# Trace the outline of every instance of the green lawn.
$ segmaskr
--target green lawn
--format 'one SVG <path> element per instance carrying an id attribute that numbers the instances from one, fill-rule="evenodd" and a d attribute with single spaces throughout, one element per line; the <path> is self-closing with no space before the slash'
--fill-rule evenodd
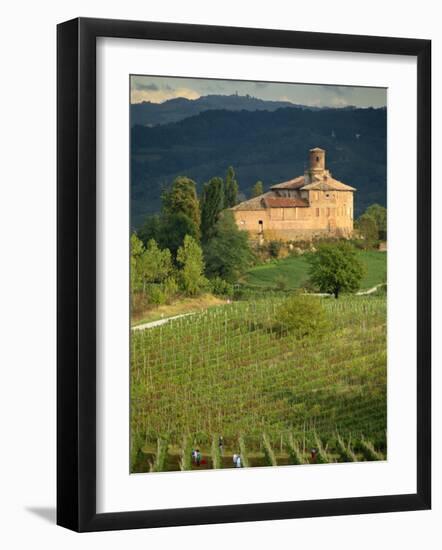
<path id="1" fill-rule="evenodd" d="M 294 256 L 287 258 L 256 266 L 250 270 L 244 278 L 244 282 L 250 285 L 265 288 L 276 288 L 279 279 L 283 278 L 287 288 L 292 289 L 298 288 L 304 285 L 308 279 L 308 264 L 304 256 Z M 387 254 L 384 252 L 372 251 L 357 251 L 361 261 L 366 265 L 367 270 L 361 284 L 361 289 L 365 290 L 373 287 L 378 284 L 386 281 L 387 259 Z"/>

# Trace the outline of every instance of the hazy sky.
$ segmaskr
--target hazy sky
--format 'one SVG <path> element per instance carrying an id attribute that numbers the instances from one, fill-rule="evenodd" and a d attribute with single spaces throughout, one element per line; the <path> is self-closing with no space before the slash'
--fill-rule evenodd
<path id="1" fill-rule="evenodd" d="M 267 100 L 283 100 L 305 105 L 318 106 L 344 107 L 350 105 L 361 107 L 386 107 L 386 88 L 371 88 L 344 86 L 304 84 L 270 83 L 266 82 L 238 81 L 165 77 L 155 76 L 131 76 L 131 103 L 137 103 L 147 101 L 158 103 L 177 97 L 184 97 L 190 99 L 196 99 L 201 96 L 215 94 L 228 95 L 236 93 L 240 95 L 249 95 Z"/>

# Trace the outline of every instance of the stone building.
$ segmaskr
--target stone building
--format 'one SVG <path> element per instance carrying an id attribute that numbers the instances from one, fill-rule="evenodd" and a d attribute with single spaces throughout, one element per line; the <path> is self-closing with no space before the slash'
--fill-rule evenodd
<path id="1" fill-rule="evenodd" d="M 309 150 L 309 167 L 304 174 L 293 179 L 271 186 L 269 191 L 249 200 L 244 201 L 232 208 L 236 222 L 241 230 L 247 230 L 253 240 L 307 240 L 324 237 L 350 237 L 353 230 L 353 193 L 357 190 L 335 179 L 325 167 L 325 150 L 318 148 Z"/>

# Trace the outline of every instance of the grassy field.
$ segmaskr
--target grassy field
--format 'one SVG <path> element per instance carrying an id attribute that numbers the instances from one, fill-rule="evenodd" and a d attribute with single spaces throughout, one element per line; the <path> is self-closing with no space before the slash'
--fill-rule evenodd
<path id="1" fill-rule="evenodd" d="M 138 314 L 132 316 L 132 326 L 136 326 L 142 324 L 170 317 L 196 312 L 220 305 L 225 304 L 226 300 L 215 296 L 211 294 L 203 294 L 197 297 L 183 297 L 170 304 L 159 305 Z"/>
<path id="2" fill-rule="evenodd" d="M 291 256 L 286 258 L 259 265 L 251 269 L 244 278 L 244 282 L 248 285 L 265 288 L 276 288 L 279 281 L 283 279 L 286 288 L 291 289 L 302 287 L 308 281 L 308 270 L 309 266 L 304 256 Z M 358 251 L 359 257 L 366 267 L 366 274 L 361 283 L 361 289 L 368 289 L 386 281 L 387 260 L 387 256 L 385 252 L 371 251 Z"/>
<path id="3" fill-rule="evenodd" d="M 330 322 L 329 333 L 296 340 L 293 335 L 276 333 L 272 328 L 276 309 L 282 298 L 263 299 L 255 302 L 236 302 L 172 321 L 164 325 L 131 334 L 131 468 L 132 472 L 195 469 L 190 460 L 190 448 L 200 446 L 205 463 L 198 467 L 232 467 L 231 454 L 241 449 L 243 460 L 250 466 L 294 464 L 309 462 L 309 447 L 318 448 L 317 462 L 381 459 L 386 454 L 386 296 L 349 296 L 338 299 L 320 298 Z M 217 435 L 223 435 L 225 443 L 222 456 L 217 450 Z"/>

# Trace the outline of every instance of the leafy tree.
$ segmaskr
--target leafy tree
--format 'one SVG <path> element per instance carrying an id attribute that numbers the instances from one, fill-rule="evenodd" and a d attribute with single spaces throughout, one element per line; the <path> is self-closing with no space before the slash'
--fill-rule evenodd
<path id="1" fill-rule="evenodd" d="M 234 288 L 233 284 L 226 281 L 220 277 L 217 276 L 210 280 L 210 288 L 212 293 L 216 295 L 229 297 L 233 297 L 234 293 Z"/>
<path id="2" fill-rule="evenodd" d="M 142 256 L 141 260 L 143 281 L 146 283 L 163 283 L 171 273 L 173 269 L 171 255 L 170 251 L 167 249 L 161 250 L 154 239 L 150 239 Z"/>
<path id="3" fill-rule="evenodd" d="M 213 229 L 218 219 L 220 212 L 223 210 L 225 201 L 224 192 L 224 183 L 222 179 L 218 177 L 214 177 L 209 182 L 204 184 L 201 200 L 201 229 L 203 241 L 207 241 L 213 233 Z"/>
<path id="4" fill-rule="evenodd" d="M 248 269 L 253 261 L 254 256 L 249 244 L 247 232 L 239 230 L 237 226 L 231 211 L 226 210 L 222 212 L 221 216 L 215 225 L 213 236 L 208 242 L 203 245 L 206 265 L 206 274 L 211 278 L 218 276 L 230 283 L 235 283 L 240 276 Z"/>
<path id="5" fill-rule="evenodd" d="M 144 221 L 137 234 L 145 246 L 150 239 L 154 239 L 156 242 L 160 242 L 163 230 L 162 223 L 162 218 L 157 214 L 155 215 L 147 216 Z"/>
<path id="6" fill-rule="evenodd" d="M 144 247 L 142 242 L 134 232 L 130 238 L 130 281 L 132 294 L 133 293 L 141 290 L 143 285 L 142 266 L 142 259 L 144 251 Z"/>
<path id="7" fill-rule="evenodd" d="M 194 221 L 182 212 L 162 216 L 162 231 L 159 242 L 162 248 L 168 248 L 171 252 L 173 257 L 176 258 L 177 251 L 182 244 L 186 235 L 189 235 L 197 241 L 199 240 L 200 233 L 199 228 Z"/>
<path id="8" fill-rule="evenodd" d="M 285 333 L 289 332 L 294 334 L 296 338 L 301 338 L 315 334 L 319 335 L 323 333 L 329 324 L 324 310 L 319 299 L 316 297 L 300 294 L 294 294 L 288 298 L 276 309 L 274 327 L 278 332 Z"/>
<path id="9" fill-rule="evenodd" d="M 256 197 L 264 193 L 264 189 L 263 182 L 259 180 L 259 181 L 256 182 L 252 188 L 252 198 Z"/>
<path id="10" fill-rule="evenodd" d="M 180 265 L 181 269 L 179 273 L 181 281 L 181 285 L 184 292 L 190 296 L 196 295 L 202 291 L 207 284 L 207 281 L 203 274 L 204 272 L 204 262 L 202 250 L 198 243 L 193 237 L 186 235 L 182 246 L 178 249 L 177 256 L 177 261 Z"/>
<path id="11" fill-rule="evenodd" d="M 224 208 L 230 208 L 236 205 L 238 201 L 238 184 L 236 179 L 234 170 L 232 166 L 229 166 L 226 175 L 225 183 L 224 200 Z"/>
<path id="12" fill-rule="evenodd" d="M 163 212 L 166 216 L 172 216 L 176 214 L 183 214 L 193 221 L 198 231 L 198 237 L 199 239 L 200 219 L 200 208 L 196 190 L 196 183 L 188 177 L 178 176 L 174 181 L 170 190 L 166 191 L 162 194 Z"/>
<path id="13" fill-rule="evenodd" d="M 373 204 L 366 209 L 365 213 L 370 216 L 375 220 L 378 232 L 378 238 L 381 240 L 385 240 L 387 237 L 387 209 L 379 204 Z"/>
<path id="14" fill-rule="evenodd" d="M 363 265 L 358 258 L 356 250 L 353 246 L 346 242 L 341 242 L 336 244 L 326 243 L 319 245 L 316 252 L 308 256 L 308 260 L 310 264 L 309 274 L 311 282 L 319 288 L 321 292 L 332 293 L 337 299 L 340 293 L 356 292 L 359 288 L 365 270 Z"/>
<path id="15" fill-rule="evenodd" d="M 365 241 L 367 247 L 372 246 L 374 241 L 378 240 L 378 228 L 375 219 L 370 215 L 364 212 L 358 219 L 356 224 L 360 234 Z"/>

